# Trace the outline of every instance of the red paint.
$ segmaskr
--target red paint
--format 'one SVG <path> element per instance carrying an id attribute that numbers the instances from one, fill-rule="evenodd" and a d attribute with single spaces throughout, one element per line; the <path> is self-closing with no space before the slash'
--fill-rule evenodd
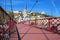
<path id="1" fill-rule="evenodd" d="M 48 23 L 48 29 L 50 32 L 50 23 L 51 23 L 49 18 Z"/>
<path id="2" fill-rule="evenodd" d="M 8 27 L 8 32 L 10 32 L 11 22 L 10 18 L 9 20 L 8 18 L 8 23 L 9 29 Z"/>

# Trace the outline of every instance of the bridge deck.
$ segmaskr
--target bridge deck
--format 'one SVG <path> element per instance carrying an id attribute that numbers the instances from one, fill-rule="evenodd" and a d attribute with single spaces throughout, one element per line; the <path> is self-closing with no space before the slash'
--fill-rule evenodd
<path id="1" fill-rule="evenodd" d="M 60 35 L 58 34 L 53 33 L 48 31 L 36 28 L 35 27 L 23 24 L 17 24 L 18 31 L 21 38 L 21 40 L 60 40 Z M 15 33 L 11 39 L 12 40 L 18 40 L 18 38 L 16 34 L 16 31 Z"/>

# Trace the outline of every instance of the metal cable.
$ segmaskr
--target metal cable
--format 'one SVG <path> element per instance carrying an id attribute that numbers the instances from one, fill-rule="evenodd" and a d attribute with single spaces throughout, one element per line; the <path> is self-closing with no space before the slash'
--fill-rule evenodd
<path id="1" fill-rule="evenodd" d="M 29 31 L 32 27 L 30 27 L 25 33 L 22 37 L 22 40 L 23 38 Z"/>
<path id="2" fill-rule="evenodd" d="M 43 30 L 41 30 L 46 38 L 48 40 L 50 40 L 46 34 L 46 32 L 45 34 Z"/>
<path id="3" fill-rule="evenodd" d="M 17 26 L 16 27 L 17 34 L 18 36 L 18 40 L 21 40 L 21 38 L 19 34 Z"/>
<path id="4" fill-rule="evenodd" d="M 59 13 L 59 12 L 54 2 L 52 1 L 54 0 L 50 0 L 57 13 Z"/>
<path id="5" fill-rule="evenodd" d="M 13 12 L 12 5 L 12 0 L 10 0 L 11 11 Z"/>
<path id="6" fill-rule="evenodd" d="M 37 4 L 38 0 L 36 0 L 36 1 L 32 7 L 30 11 L 30 13 L 36 4 Z"/>
<path id="7" fill-rule="evenodd" d="M 4 3 L 5 7 L 5 11 L 6 9 L 6 0 L 4 0 L 5 5 Z"/>
<path id="8" fill-rule="evenodd" d="M 14 16 L 13 12 L 12 1 L 13 0 L 10 0 L 11 11 L 13 16 Z M 12 18 L 11 16 L 12 20 L 14 17 Z"/>

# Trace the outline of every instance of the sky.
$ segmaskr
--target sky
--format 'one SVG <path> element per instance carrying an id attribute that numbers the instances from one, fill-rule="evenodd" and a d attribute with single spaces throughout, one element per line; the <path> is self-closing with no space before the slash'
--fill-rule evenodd
<path id="1" fill-rule="evenodd" d="M 44 10 L 45 14 L 55 16 L 60 16 L 59 12 L 60 14 L 60 7 L 59 3 L 60 5 L 60 0 L 38 0 L 38 1 L 34 7 L 32 11 L 33 12 L 43 12 Z M 19 10 L 17 11 L 23 11 L 24 10 L 24 6 L 26 3 L 27 7 L 27 11 L 29 12 L 36 1 L 37 0 L 12 0 L 12 7 L 13 11 Z M 5 0 L 0 0 L 0 6 L 1 6 L 7 11 L 11 11 L 11 7 L 10 0 L 6 0 L 6 5 L 5 4 Z M 6 10 L 5 8 L 6 7 Z"/>

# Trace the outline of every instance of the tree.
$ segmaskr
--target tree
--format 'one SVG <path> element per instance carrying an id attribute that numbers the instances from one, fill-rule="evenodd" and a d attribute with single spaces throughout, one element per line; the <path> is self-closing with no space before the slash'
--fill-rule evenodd
<path id="1" fill-rule="evenodd" d="M 4 15 L 0 10 L 0 24 L 4 22 L 5 18 L 4 19 Z"/>
<path id="2" fill-rule="evenodd" d="M 49 15 L 43 14 L 41 15 L 45 17 L 51 17 Z"/>
<path id="3" fill-rule="evenodd" d="M 21 12 L 20 15 L 23 21 L 23 14 Z"/>
<path id="4" fill-rule="evenodd" d="M 30 14 L 28 15 L 30 16 L 36 16 L 36 13 L 32 13 Z"/>
<path id="5" fill-rule="evenodd" d="M 13 12 L 9 12 L 7 13 L 11 16 L 10 17 L 14 19 L 14 16 Z"/>

